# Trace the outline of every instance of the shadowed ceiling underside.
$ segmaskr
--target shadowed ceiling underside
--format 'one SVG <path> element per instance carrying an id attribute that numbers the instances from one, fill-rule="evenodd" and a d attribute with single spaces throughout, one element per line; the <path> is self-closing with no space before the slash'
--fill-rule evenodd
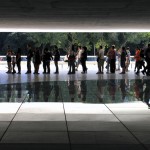
<path id="1" fill-rule="evenodd" d="M 118 0 L 61 0 L 0 0 L 0 29 L 5 29 L 9 28 L 14 29 L 45 29 L 63 29 L 90 30 L 95 30 L 124 29 L 133 29 L 150 30 L 150 17 L 149 0 L 124 0 L 126 1 Z"/>

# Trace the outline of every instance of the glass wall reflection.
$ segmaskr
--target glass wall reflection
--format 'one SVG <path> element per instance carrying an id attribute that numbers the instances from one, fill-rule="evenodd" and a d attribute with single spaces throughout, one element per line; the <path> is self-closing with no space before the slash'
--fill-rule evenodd
<path id="1" fill-rule="evenodd" d="M 22 101 L 27 102 L 73 102 L 94 103 L 121 103 L 138 101 L 142 101 L 149 105 L 150 97 L 150 80 L 146 79 L 141 80 L 141 79 L 132 80 L 126 79 L 120 79 L 116 80 L 112 79 L 107 80 L 101 79 L 99 80 L 88 81 L 86 80 L 78 80 L 72 81 L 74 80 L 62 81 L 56 81 L 42 82 L 28 83 L 6 84 L 0 85 L 1 90 L 0 91 L 0 102 L 18 102 Z"/>

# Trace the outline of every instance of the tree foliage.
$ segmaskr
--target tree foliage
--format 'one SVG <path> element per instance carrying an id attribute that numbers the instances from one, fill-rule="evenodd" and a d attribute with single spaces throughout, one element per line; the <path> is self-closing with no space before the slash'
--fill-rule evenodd
<path id="1" fill-rule="evenodd" d="M 65 54 L 68 49 L 72 46 L 72 44 L 78 45 L 85 46 L 88 48 L 88 53 L 92 55 L 95 54 L 95 49 L 98 49 L 100 45 L 107 48 L 111 46 L 111 45 L 115 45 L 117 50 L 123 46 L 130 46 L 133 53 L 137 45 L 141 48 L 147 46 L 147 45 L 150 41 L 150 34 L 149 32 L 137 33 L 111 32 L 113 33 L 79 33 L 72 32 L 70 33 L 54 33 L 50 32 L 44 33 L 21 33 L 11 32 L 3 33 L 4 32 L 0 33 L 0 52 L 1 56 L 6 54 L 7 46 L 10 45 L 12 49 L 16 51 L 19 47 L 23 49 L 23 53 L 25 53 L 26 46 L 29 42 L 34 47 L 41 47 L 43 48 L 47 46 L 52 47 L 50 46 L 57 45 L 61 50 L 61 54 Z"/>

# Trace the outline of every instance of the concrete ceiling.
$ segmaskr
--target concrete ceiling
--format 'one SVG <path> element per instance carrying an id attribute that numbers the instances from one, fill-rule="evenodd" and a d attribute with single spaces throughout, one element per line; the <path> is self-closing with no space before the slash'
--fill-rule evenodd
<path id="1" fill-rule="evenodd" d="M 18 31 L 24 29 L 29 30 L 27 29 L 31 29 L 34 31 L 39 30 L 43 31 L 58 30 L 76 30 L 91 31 L 96 30 L 94 31 L 109 30 L 117 31 L 129 30 L 133 31 L 137 30 L 142 31 L 147 30 L 145 31 L 150 31 L 150 11 L 149 0 L 90 0 L 0 0 L 0 31 L 5 31 L 14 30 Z"/>

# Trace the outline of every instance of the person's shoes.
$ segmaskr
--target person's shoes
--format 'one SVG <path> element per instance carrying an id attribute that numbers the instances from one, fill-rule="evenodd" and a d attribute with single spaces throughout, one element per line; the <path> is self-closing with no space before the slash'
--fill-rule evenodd
<path id="1" fill-rule="evenodd" d="M 145 71 L 143 71 L 145 70 L 141 71 L 143 75 L 145 75 Z"/>
<path id="2" fill-rule="evenodd" d="M 40 74 L 38 72 L 34 72 L 33 74 Z"/>
<path id="3" fill-rule="evenodd" d="M 100 74 L 105 74 L 102 72 L 100 72 Z"/>
<path id="4" fill-rule="evenodd" d="M 12 74 L 15 74 L 17 72 L 12 72 Z"/>
<path id="5" fill-rule="evenodd" d="M 76 71 L 78 71 L 77 67 L 75 70 Z"/>
<path id="6" fill-rule="evenodd" d="M 146 75 L 149 76 L 150 76 L 150 73 L 147 72 Z"/>
<path id="7" fill-rule="evenodd" d="M 45 73 L 48 74 L 50 74 L 50 72 Z"/>
<path id="8" fill-rule="evenodd" d="M 68 74 L 71 74 L 71 72 L 68 72 Z"/>
<path id="9" fill-rule="evenodd" d="M 98 74 L 100 74 L 100 72 L 95 73 Z"/>
<path id="10" fill-rule="evenodd" d="M 121 69 L 116 69 L 116 71 L 119 71 Z"/>
<path id="11" fill-rule="evenodd" d="M 21 74 L 19 71 L 17 74 Z"/>
<path id="12" fill-rule="evenodd" d="M 9 71 L 5 73 L 10 74 L 13 73 Z"/>
<path id="13" fill-rule="evenodd" d="M 108 74 L 109 74 L 109 72 L 105 72 Z"/>
<path id="14" fill-rule="evenodd" d="M 71 74 L 75 74 L 75 72 L 71 72 Z"/>
<path id="15" fill-rule="evenodd" d="M 24 74 L 31 74 L 31 72 L 27 72 Z"/>
<path id="16" fill-rule="evenodd" d="M 46 72 L 43 72 L 43 74 L 46 74 Z"/>
<path id="17" fill-rule="evenodd" d="M 137 75 L 139 75 L 139 72 L 134 73 Z"/>
<path id="18" fill-rule="evenodd" d="M 54 74 L 59 74 L 59 72 L 54 72 Z"/>
<path id="19" fill-rule="evenodd" d="M 125 74 L 125 72 L 121 72 L 120 74 Z"/>
<path id="20" fill-rule="evenodd" d="M 81 74 L 85 74 L 85 72 L 81 72 Z"/>

